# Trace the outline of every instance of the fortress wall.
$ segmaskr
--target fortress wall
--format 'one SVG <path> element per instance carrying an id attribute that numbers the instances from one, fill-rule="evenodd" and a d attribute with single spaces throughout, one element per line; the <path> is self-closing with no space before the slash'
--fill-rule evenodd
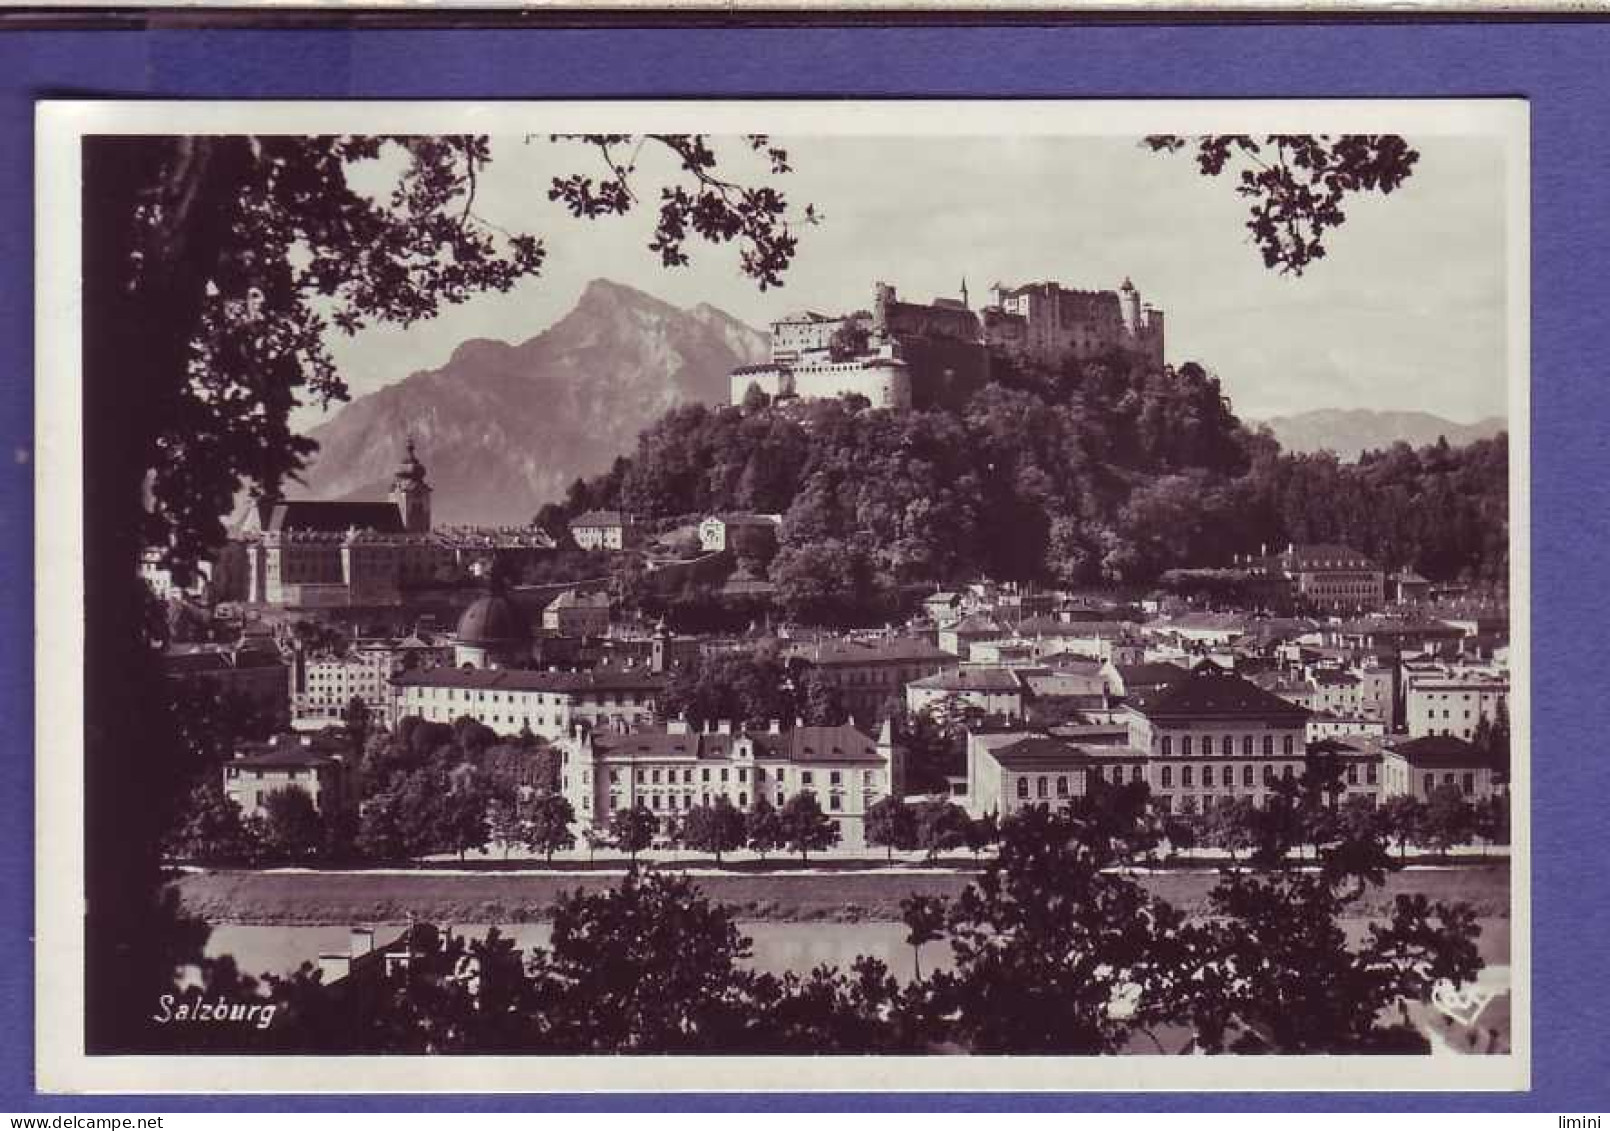
<path id="1" fill-rule="evenodd" d="M 799 369 L 794 372 L 794 390 L 797 396 L 807 399 L 832 399 L 847 394 L 856 394 L 866 397 L 874 407 L 909 408 L 912 401 L 912 389 L 909 375 L 904 365 L 844 363 L 834 365 Z"/>
<path id="2" fill-rule="evenodd" d="M 741 405 L 751 386 L 757 386 L 765 394 L 774 400 L 784 393 L 787 380 L 786 371 L 777 368 L 748 371 L 738 371 L 730 374 L 730 404 Z"/>

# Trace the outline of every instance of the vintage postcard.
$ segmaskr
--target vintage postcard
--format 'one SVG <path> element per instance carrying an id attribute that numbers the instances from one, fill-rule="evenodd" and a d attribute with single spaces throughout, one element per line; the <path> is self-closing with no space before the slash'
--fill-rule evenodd
<path id="1" fill-rule="evenodd" d="M 1502 1090 L 1529 1086 L 1528 109 L 1510 101 L 982 102 L 41 103 L 38 114 L 38 1084 L 49 1091 Z"/>

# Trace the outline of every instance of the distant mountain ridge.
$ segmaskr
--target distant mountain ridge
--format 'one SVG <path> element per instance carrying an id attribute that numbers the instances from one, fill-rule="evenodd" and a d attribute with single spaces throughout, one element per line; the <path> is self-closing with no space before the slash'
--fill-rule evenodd
<path id="1" fill-rule="evenodd" d="M 616 457 L 634 450 L 637 433 L 678 403 L 726 401 L 730 369 L 766 359 L 768 336 L 707 303 L 684 310 L 628 286 L 598 278 L 588 285 L 574 309 L 540 334 L 518 344 L 480 338 L 464 341 L 441 368 L 419 372 L 344 406 L 335 417 L 310 432 L 320 445 L 297 495 L 330 499 L 384 497 L 406 436 L 414 435 L 433 488 L 432 510 L 435 523 L 509 525 L 528 523 L 542 502 L 560 498 L 571 481 L 605 471 Z"/>
<path id="2" fill-rule="evenodd" d="M 1354 460 L 1365 450 L 1387 447 L 1400 440 L 1416 447 L 1435 443 L 1440 435 L 1451 445 L 1462 445 L 1506 431 L 1509 423 L 1502 417 L 1488 417 L 1471 424 L 1462 424 L 1427 412 L 1360 409 L 1321 409 L 1249 422 L 1266 424 L 1287 452 L 1313 452 L 1329 450 L 1344 460 Z"/>

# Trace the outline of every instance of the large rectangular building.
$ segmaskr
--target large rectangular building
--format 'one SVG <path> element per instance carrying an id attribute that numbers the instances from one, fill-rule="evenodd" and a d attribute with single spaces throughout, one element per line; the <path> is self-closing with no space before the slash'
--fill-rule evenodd
<path id="1" fill-rule="evenodd" d="M 1501 791 L 1507 778 L 1507 767 L 1496 764 L 1490 756 L 1469 742 L 1457 737 L 1437 735 L 1387 743 L 1382 760 L 1383 796 L 1409 796 L 1427 802 L 1437 789 L 1446 786 L 1456 788 L 1469 800 L 1481 800 Z"/>
<path id="2" fill-rule="evenodd" d="M 907 684 L 956 666 L 958 656 L 914 636 L 869 641 L 843 640 L 796 645 L 791 654 L 810 664 L 828 686 L 835 688 L 852 721 L 871 722 L 887 701 L 903 702 Z"/>
<path id="3" fill-rule="evenodd" d="M 1186 797 L 1194 798 L 1197 810 L 1205 809 L 1222 797 L 1249 796 L 1262 805 L 1275 781 L 1300 777 L 1305 770 L 1307 722 L 1311 712 L 1209 662 L 1202 662 L 1182 679 L 1155 690 L 1130 697 L 1126 704 L 1131 746 L 1147 752 L 1151 791 L 1166 808 L 1178 809 Z"/>
<path id="4" fill-rule="evenodd" d="M 306 793 L 320 812 L 327 814 L 351 807 L 353 800 L 348 791 L 347 756 L 349 752 L 342 743 L 310 736 L 279 735 L 268 742 L 242 746 L 222 769 L 223 787 L 226 796 L 240 808 L 242 817 L 266 816 L 268 800 L 273 793 L 294 788 Z"/>
<path id="5" fill-rule="evenodd" d="M 1335 611 L 1367 611 L 1381 608 L 1385 602 L 1385 574 L 1378 562 L 1347 546 L 1331 544 L 1292 545 L 1265 560 L 1265 570 L 1286 578 L 1296 599 L 1304 606 Z"/>
<path id="6" fill-rule="evenodd" d="M 1409 737 L 1445 736 L 1469 740 L 1475 739 L 1478 725 L 1484 719 L 1491 725 L 1508 713 L 1509 681 L 1507 675 L 1494 671 L 1461 671 L 1451 668 L 1435 674 L 1410 675 L 1405 692 L 1405 717 Z"/>
<path id="7" fill-rule="evenodd" d="M 580 672 L 449 668 L 398 673 L 392 680 L 391 722 L 412 716 L 435 722 L 449 723 L 467 715 L 501 735 L 516 735 L 526 731 L 550 740 L 564 738 L 579 724 L 593 729 L 623 732 L 654 724 L 668 678 L 645 667 Z"/>
<path id="8" fill-rule="evenodd" d="M 894 745 L 888 724 L 877 739 L 853 726 L 779 728 L 755 731 L 723 723 L 701 732 L 676 723 L 666 730 L 620 734 L 603 731 L 573 733 L 561 741 L 561 786 L 582 828 L 607 826 L 615 813 L 641 805 L 666 827 L 690 809 L 724 799 L 741 811 L 748 811 L 761 798 L 779 809 L 798 793 L 814 794 L 822 810 L 839 828 L 841 847 L 865 849 L 865 813 L 881 799 L 904 794 L 903 753 Z"/>

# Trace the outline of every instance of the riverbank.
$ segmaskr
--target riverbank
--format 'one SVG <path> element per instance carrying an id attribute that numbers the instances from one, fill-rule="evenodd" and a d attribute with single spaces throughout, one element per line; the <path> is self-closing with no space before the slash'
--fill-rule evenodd
<path id="1" fill-rule="evenodd" d="M 561 892 L 602 890 L 620 883 L 621 870 L 532 870 L 513 871 L 427 870 L 317 871 L 288 870 L 191 872 L 170 883 L 186 911 L 212 924 L 331 925 L 406 921 L 410 916 L 435 922 L 516 924 L 547 920 L 554 900 Z M 708 898 L 728 906 L 740 920 L 766 922 L 854 922 L 899 920 L 901 900 L 912 894 L 954 896 L 977 875 L 971 868 L 862 868 L 815 871 L 795 869 L 763 873 L 724 871 L 702 864 L 685 869 Z M 1422 894 L 1434 901 L 1466 902 L 1483 918 L 1507 918 L 1510 913 L 1509 867 L 1506 861 L 1445 866 L 1415 866 L 1387 877 L 1386 885 L 1369 893 L 1354 912 L 1365 919 L 1385 916 L 1398 894 Z M 1189 915 L 1205 913 L 1217 872 L 1172 870 L 1136 876 L 1147 888 Z"/>

